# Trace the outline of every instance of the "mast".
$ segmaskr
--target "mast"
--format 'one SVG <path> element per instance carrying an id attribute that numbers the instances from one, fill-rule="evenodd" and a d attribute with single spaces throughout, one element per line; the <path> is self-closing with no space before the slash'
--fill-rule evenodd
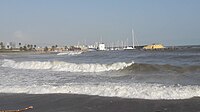
<path id="1" fill-rule="evenodd" d="M 132 39 L 133 43 L 132 41 L 133 49 L 135 48 L 134 41 L 134 30 L 132 28 Z"/>

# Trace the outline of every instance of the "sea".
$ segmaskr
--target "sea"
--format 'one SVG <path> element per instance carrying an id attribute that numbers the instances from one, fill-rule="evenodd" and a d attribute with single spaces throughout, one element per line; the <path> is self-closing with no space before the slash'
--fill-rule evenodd
<path id="1" fill-rule="evenodd" d="M 0 94 L 19 94 L 34 95 L 57 94 L 69 94 L 93 96 L 112 98 L 113 97 L 118 98 L 133 99 L 156 100 L 182 100 L 196 97 L 200 97 L 200 47 L 184 47 L 184 48 L 164 50 L 141 50 L 107 51 L 94 51 L 78 53 L 68 53 L 60 55 L 55 53 L 51 54 L 23 53 L 0 53 Z"/>

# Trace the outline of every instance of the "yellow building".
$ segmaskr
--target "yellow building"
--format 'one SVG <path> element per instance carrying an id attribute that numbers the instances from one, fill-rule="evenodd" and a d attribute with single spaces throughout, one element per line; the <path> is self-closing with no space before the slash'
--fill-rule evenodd
<path id="1" fill-rule="evenodd" d="M 143 47 L 143 49 L 148 50 L 162 49 L 166 48 L 161 44 L 150 44 L 152 45 L 147 45 Z"/>

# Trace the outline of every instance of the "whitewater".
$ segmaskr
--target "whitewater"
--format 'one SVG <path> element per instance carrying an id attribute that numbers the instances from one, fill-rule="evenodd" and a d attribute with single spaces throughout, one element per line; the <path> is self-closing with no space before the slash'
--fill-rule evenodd
<path id="1" fill-rule="evenodd" d="M 42 94 L 61 93 L 78 94 L 95 95 L 111 97 L 135 98 L 146 99 L 188 99 L 194 97 L 200 97 L 200 86 L 183 86 L 179 85 L 175 86 L 168 86 L 157 84 L 136 83 L 129 84 L 115 83 L 85 84 L 78 84 L 70 83 L 72 84 L 68 84 L 61 86 L 56 86 L 44 85 L 40 86 L 36 85 L 28 86 L 18 86 L 6 87 L 0 86 L 0 92 L 3 93 L 19 93 L 38 94 Z"/>
<path id="2" fill-rule="evenodd" d="M 54 71 L 59 71 L 76 72 L 101 72 L 115 70 L 123 69 L 125 67 L 129 66 L 133 64 L 133 62 L 130 63 L 120 62 L 115 63 L 111 64 L 82 64 L 70 63 L 58 61 L 48 62 L 32 61 L 16 62 L 12 60 L 4 59 L 3 62 L 2 67 L 11 67 L 17 69 L 50 69 Z"/>
<path id="3" fill-rule="evenodd" d="M 200 59 L 198 58 L 200 55 L 199 49 L 191 49 L 193 50 L 161 51 L 102 51 L 86 52 L 73 55 L 42 54 L 0 54 L 0 93 L 15 93 L 38 94 L 62 93 L 71 94 L 79 94 L 94 95 L 110 97 L 135 98 L 144 99 L 186 99 L 194 97 L 200 97 Z"/>

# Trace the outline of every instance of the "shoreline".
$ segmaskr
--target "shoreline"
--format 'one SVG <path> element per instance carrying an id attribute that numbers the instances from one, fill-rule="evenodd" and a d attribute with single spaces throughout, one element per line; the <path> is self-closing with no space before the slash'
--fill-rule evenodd
<path id="1" fill-rule="evenodd" d="M 66 111 L 75 112 L 196 112 L 200 111 L 200 98 L 198 97 L 193 98 L 189 99 L 175 100 L 157 100 L 135 99 L 130 99 L 115 97 L 111 97 L 91 96 L 87 95 L 67 94 L 12 94 L 0 93 L 0 110 L 13 110 L 22 108 L 30 106 L 33 106 L 33 109 L 26 111 L 29 112 L 56 112 L 54 111 L 61 112 L 68 112 Z"/>
<path id="2" fill-rule="evenodd" d="M 187 45 L 185 46 L 167 46 L 166 48 L 154 49 L 141 49 L 141 46 L 136 46 L 136 49 L 134 50 L 141 51 L 170 51 L 185 50 L 195 50 L 200 48 L 200 45 Z M 47 51 L 28 51 L 12 50 L 4 50 L 0 49 L 0 54 L 13 54 L 18 53 L 22 54 L 20 53 L 27 54 L 50 54 L 55 53 L 57 52 Z M 123 50 L 121 51 L 125 51 L 127 50 Z M 118 51 L 117 49 L 116 51 Z"/>

